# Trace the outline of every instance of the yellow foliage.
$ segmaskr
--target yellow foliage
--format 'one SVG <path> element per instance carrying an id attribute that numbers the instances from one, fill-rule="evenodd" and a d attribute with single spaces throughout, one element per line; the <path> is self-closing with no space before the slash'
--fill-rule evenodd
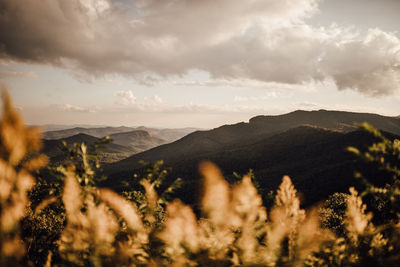
<path id="1" fill-rule="evenodd" d="M 19 237 L 19 223 L 25 214 L 25 210 L 29 202 L 27 193 L 33 186 L 35 182 L 31 172 L 36 171 L 47 164 L 47 157 L 38 153 L 41 146 L 40 134 L 37 128 L 27 128 L 24 124 L 22 119 L 18 113 L 13 107 L 10 98 L 3 87 L 3 108 L 2 117 L 0 123 L 0 265 L 12 262 L 24 255 L 24 247 L 22 242 Z"/>
<path id="2" fill-rule="evenodd" d="M 156 227 L 155 210 L 160 208 L 160 200 L 154 188 L 155 184 L 143 179 L 140 183 L 144 189 L 145 207 L 139 206 L 108 189 L 98 189 L 86 181 L 84 188 L 79 183 L 85 180 L 76 173 L 76 168 L 66 168 L 62 200 L 65 209 L 66 223 L 58 242 L 59 250 L 46 252 L 45 266 L 51 266 L 54 253 L 59 253 L 65 265 L 94 266 L 233 266 L 338 266 L 361 265 L 371 259 L 378 259 L 391 264 L 399 261 L 400 224 L 384 226 L 392 231 L 392 241 L 383 228 L 374 226 L 371 213 L 366 213 L 366 206 L 354 188 L 350 188 L 344 222 L 345 230 L 344 236 L 337 237 L 327 229 L 321 229 L 317 208 L 307 212 L 301 208 L 297 192 L 288 176 L 284 176 L 275 198 L 275 203 L 268 215 L 262 200 L 250 177 L 246 176 L 238 183 L 232 186 L 226 181 L 217 166 L 209 162 L 200 164 L 200 171 L 203 177 L 203 192 L 200 205 L 202 217 L 198 218 L 192 208 L 177 199 L 166 204 L 166 221 L 161 220 L 161 227 Z M 47 157 L 38 153 L 41 146 L 39 130 L 26 128 L 21 118 L 11 104 L 7 93 L 3 94 L 4 108 L 0 129 L 0 266 L 18 263 L 25 252 L 19 233 L 19 225 L 29 203 L 27 195 L 35 183 L 32 173 L 47 165 Z M 89 167 L 85 152 L 86 147 L 82 145 L 82 160 L 87 180 L 95 174 Z M 57 201 L 54 196 L 37 205 L 34 214 L 42 214 L 47 206 Z M 392 256 L 385 259 L 385 254 L 393 252 Z"/>

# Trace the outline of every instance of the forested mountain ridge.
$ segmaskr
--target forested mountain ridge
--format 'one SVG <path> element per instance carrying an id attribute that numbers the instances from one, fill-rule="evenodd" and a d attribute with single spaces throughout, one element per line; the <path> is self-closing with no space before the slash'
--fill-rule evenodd
<path id="1" fill-rule="evenodd" d="M 149 161 L 160 159 L 166 160 L 167 162 L 189 157 L 193 155 L 199 156 L 210 153 L 215 153 L 221 150 L 225 151 L 230 148 L 236 148 L 242 146 L 248 146 L 273 135 L 304 125 L 329 129 L 334 131 L 349 132 L 358 129 L 357 123 L 368 122 L 383 131 L 395 134 L 400 136 L 400 119 L 392 117 L 388 117 L 375 114 L 320 110 L 318 111 L 303 111 L 299 110 L 287 114 L 275 116 L 258 116 L 250 119 L 248 124 L 243 122 L 231 125 L 226 125 L 207 131 L 196 131 L 170 144 L 159 146 L 124 160 L 116 164 L 116 166 L 139 166 L 134 163 L 141 159 Z"/>
<path id="2" fill-rule="evenodd" d="M 164 160 L 165 164 L 172 167 L 173 171 L 172 176 L 181 177 L 187 182 L 182 194 L 187 196 L 188 202 L 194 202 L 193 193 L 196 189 L 199 178 L 197 167 L 202 160 L 211 160 L 220 166 L 224 174 L 228 177 L 234 172 L 246 173 L 249 169 L 253 169 L 256 176 L 265 190 L 276 187 L 283 175 L 290 175 L 295 185 L 308 196 L 307 202 L 311 203 L 319 200 L 333 192 L 345 190 L 355 182 L 353 177 L 354 167 L 354 157 L 345 150 L 349 146 L 364 146 L 371 143 L 374 139 L 367 133 L 358 130 L 358 123 L 367 122 L 388 133 L 396 135 L 400 135 L 400 122 L 398 118 L 381 116 L 374 114 L 319 110 L 321 111 L 297 111 L 277 116 L 258 116 L 250 119 L 249 123 L 240 123 L 232 125 L 225 125 L 209 131 L 198 131 L 188 135 L 179 140 L 169 144 L 162 145 L 135 155 L 121 161 L 104 166 L 104 173 L 110 177 L 106 185 L 117 188 L 136 171 L 141 168 L 140 161 L 154 162 L 158 160 Z"/>

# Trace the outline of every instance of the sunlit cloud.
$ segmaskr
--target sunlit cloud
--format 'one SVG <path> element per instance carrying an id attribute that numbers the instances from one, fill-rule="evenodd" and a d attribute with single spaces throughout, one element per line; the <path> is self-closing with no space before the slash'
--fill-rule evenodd
<path id="1" fill-rule="evenodd" d="M 202 70 L 210 75 L 210 81 L 176 81 L 176 84 L 200 86 L 239 86 L 262 87 L 272 83 L 293 87 L 332 80 L 339 90 L 351 89 L 368 96 L 390 95 L 398 90 L 400 78 L 400 41 L 395 34 L 376 29 L 371 30 L 365 35 L 359 33 L 356 29 L 340 27 L 335 24 L 328 28 L 310 26 L 306 20 L 318 12 L 318 0 L 258 0 L 247 2 L 237 0 L 197 1 L 176 0 L 172 3 L 152 0 L 132 1 L 123 5 L 107 0 L 36 1 L 14 0 L 4 0 L 0 17 L 0 59 L 53 65 L 69 69 L 80 80 L 112 74 L 124 75 L 149 85 L 158 83 L 158 79 L 144 79 L 153 76 L 166 79 L 172 76 L 184 76 L 192 70 Z"/>
<path id="2" fill-rule="evenodd" d="M 163 101 L 161 97 L 157 95 L 153 95 L 155 96 L 152 96 L 152 100 L 156 103 L 159 104 L 163 103 Z"/>
<path id="3" fill-rule="evenodd" d="M 94 113 L 99 109 L 96 107 L 88 108 L 70 104 L 64 104 L 62 105 L 58 105 L 57 107 L 62 110 L 64 111 L 71 112 L 79 112 L 90 113 Z"/>
<path id="4" fill-rule="evenodd" d="M 116 103 L 120 105 L 132 105 L 136 103 L 136 98 L 131 90 L 127 91 L 118 91 L 114 93 L 114 95 L 116 98 Z"/>
<path id="5" fill-rule="evenodd" d="M 273 99 L 278 97 L 278 94 L 275 92 L 267 92 L 266 94 L 259 96 L 235 96 L 234 99 L 235 102 L 243 102 L 268 100 Z"/>
<path id="6" fill-rule="evenodd" d="M 0 70 L 0 77 L 4 78 L 9 77 L 26 78 L 38 78 L 38 76 L 36 73 L 32 72 L 28 72 L 14 71 L 4 70 Z"/>

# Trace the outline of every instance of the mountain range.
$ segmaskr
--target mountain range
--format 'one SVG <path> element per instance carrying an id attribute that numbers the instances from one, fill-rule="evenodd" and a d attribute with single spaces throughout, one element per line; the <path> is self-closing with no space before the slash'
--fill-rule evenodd
<path id="1" fill-rule="evenodd" d="M 160 145 L 169 142 L 164 139 L 159 138 L 152 135 L 147 131 L 143 130 L 134 130 L 134 131 L 115 133 L 108 136 L 111 138 L 113 144 L 117 144 L 128 148 L 134 153 L 138 153 Z"/>
<path id="2" fill-rule="evenodd" d="M 184 136 L 199 129 L 197 128 L 189 128 L 167 129 L 163 129 L 151 128 L 142 126 L 138 127 L 131 127 L 121 126 L 119 127 L 76 127 L 44 132 L 43 135 L 43 139 L 50 140 L 60 139 L 70 137 L 81 133 L 89 135 L 100 138 L 114 134 L 128 132 L 140 131 L 144 131 L 148 132 L 152 136 L 161 139 L 166 140 L 163 142 L 172 142 L 179 139 Z"/>
<path id="3" fill-rule="evenodd" d="M 63 140 L 70 146 L 76 143 L 84 143 L 89 147 L 89 152 L 93 152 L 93 145 L 99 142 L 100 138 L 95 137 L 81 133 L 80 133 L 75 135 L 65 138 L 54 140 L 44 140 L 44 144 L 42 152 L 47 155 L 50 159 L 51 164 L 54 165 L 61 163 L 66 157 L 66 153 L 63 148 Z M 112 143 L 104 145 L 101 149 L 100 160 L 103 162 L 112 162 L 121 160 L 133 154 L 131 149 L 121 145 Z"/>
<path id="4" fill-rule="evenodd" d="M 43 152 L 48 155 L 53 163 L 58 161 L 64 157 L 64 154 L 62 142 L 64 141 L 70 145 L 74 143 L 86 143 L 89 147 L 100 141 L 101 138 L 108 136 L 112 139 L 111 143 L 103 147 L 100 156 L 103 162 L 112 162 L 120 160 L 132 155 L 166 143 L 172 142 L 197 129 L 194 128 L 170 129 L 160 129 L 141 127 L 134 128 L 122 126 L 120 127 L 95 127 L 91 128 L 77 127 L 54 131 L 49 131 L 44 133 L 44 147 Z"/>
<path id="5" fill-rule="evenodd" d="M 249 169 L 253 169 L 261 190 L 268 191 L 277 187 L 281 180 L 283 175 L 290 175 L 296 187 L 308 198 L 303 200 L 305 204 L 314 203 L 337 191 L 346 191 L 349 186 L 356 183 L 353 174 L 357 162 L 355 157 L 345 150 L 349 146 L 364 147 L 375 140 L 370 134 L 359 130 L 358 123 L 368 122 L 389 135 L 393 138 L 400 135 L 400 119 L 395 117 L 388 117 L 375 114 L 320 110 L 316 111 L 303 111 L 299 110 L 287 114 L 275 116 L 258 116 L 250 119 L 248 123 L 243 122 L 231 125 L 226 125 L 207 131 L 196 131 L 172 143 L 164 144 L 114 163 L 104 165 L 104 172 L 109 178 L 104 185 L 119 190 L 125 190 L 123 183 L 141 169 L 140 160 L 151 162 L 164 159 L 166 166 L 172 166 L 171 180 L 177 177 L 182 177 L 186 185 L 177 193 L 186 203 L 195 204 L 198 196 L 200 178 L 197 170 L 199 162 L 206 160 L 210 160 L 216 163 L 228 179 L 233 179 L 232 172 L 247 173 Z"/>

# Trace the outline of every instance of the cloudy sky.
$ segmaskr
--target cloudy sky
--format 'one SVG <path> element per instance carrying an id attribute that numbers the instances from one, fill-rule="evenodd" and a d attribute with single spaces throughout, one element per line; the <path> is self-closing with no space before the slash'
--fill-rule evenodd
<path id="1" fill-rule="evenodd" d="M 16 105 L 20 108 L 27 122 L 31 124 L 81 124 L 174 127 L 192 126 L 206 128 L 248 120 L 252 116 L 264 114 L 280 114 L 299 109 L 309 110 L 328 109 L 377 113 L 392 116 L 400 115 L 400 0 L 157 0 L 0 0 L 0 82 L 7 85 Z"/>

